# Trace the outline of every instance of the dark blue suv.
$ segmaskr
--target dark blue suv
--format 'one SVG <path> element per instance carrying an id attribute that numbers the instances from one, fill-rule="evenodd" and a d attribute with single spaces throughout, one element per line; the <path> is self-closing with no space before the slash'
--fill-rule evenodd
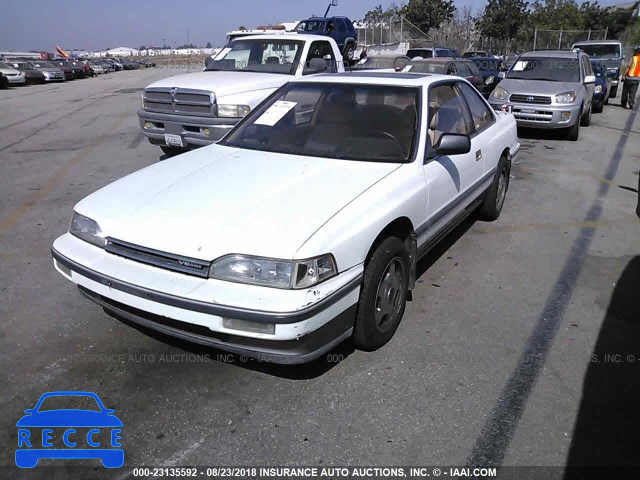
<path id="1" fill-rule="evenodd" d="M 352 61 L 357 45 L 357 34 L 351 20 L 346 17 L 315 17 L 299 22 L 295 29 L 296 33 L 325 35 L 334 39 L 338 45 L 343 55 L 344 59 Z"/>

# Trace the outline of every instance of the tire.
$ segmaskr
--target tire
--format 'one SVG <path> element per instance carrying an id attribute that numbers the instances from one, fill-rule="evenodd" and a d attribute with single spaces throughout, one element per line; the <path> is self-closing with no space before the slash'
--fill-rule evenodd
<path id="1" fill-rule="evenodd" d="M 606 103 L 606 101 L 601 104 L 597 104 L 593 105 L 593 113 L 602 113 L 604 107 L 604 103 Z"/>
<path id="2" fill-rule="evenodd" d="M 160 146 L 161 150 L 168 156 L 166 157 L 172 157 L 186 152 L 189 150 L 186 148 L 174 147 L 164 146 Z"/>
<path id="3" fill-rule="evenodd" d="M 611 91 L 609 97 L 610 98 L 616 98 L 617 94 L 618 86 L 613 86 L 612 88 L 611 86 Z"/>
<path id="4" fill-rule="evenodd" d="M 477 215 L 479 219 L 486 221 L 494 221 L 498 219 L 503 208 L 510 181 L 510 174 L 511 162 L 503 154 L 498 163 L 498 168 L 493 181 L 487 193 L 484 201 L 478 210 Z"/>
<path id="5" fill-rule="evenodd" d="M 582 127 L 586 127 L 590 126 L 591 122 L 593 107 L 591 104 L 588 110 L 588 111 L 583 114 L 580 119 L 580 124 Z"/>
<path id="6" fill-rule="evenodd" d="M 393 336 L 399 325 L 405 310 L 408 294 L 410 262 L 410 257 L 403 241 L 396 237 L 389 237 L 384 240 L 376 247 L 367 264 L 362 285 L 353 335 L 353 341 L 357 348 L 368 351 L 376 350 L 388 342 Z"/>
<path id="7" fill-rule="evenodd" d="M 580 120 L 577 120 L 574 125 L 566 129 L 565 138 L 570 141 L 577 141 L 579 137 L 580 129 Z"/>
<path id="8" fill-rule="evenodd" d="M 343 57 L 349 61 L 350 63 L 353 59 L 355 50 L 353 43 L 350 43 L 345 46 L 343 54 Z"/>

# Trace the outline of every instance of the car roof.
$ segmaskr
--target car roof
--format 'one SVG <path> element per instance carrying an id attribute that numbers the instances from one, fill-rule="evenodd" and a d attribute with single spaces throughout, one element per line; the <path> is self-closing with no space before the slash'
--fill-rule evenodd
<path id="1" fill-rule="evenodd" d="M 309 83 L 313 82 L 332 83 L 344 83 L 370 85 L 407 86 L 425 86 L 441 79 L 451 79 L 451 76 L 425 73 L 403 73 L 360 70 L 356 70 L 344 73 L 338 73 L 320 74 L 293 80 L 294 83 Z"/>
<path id="2" fill-rule="evenodd" d="M 452 62 L 469 61 L 469 58 L 446 57 L 430 57 L 432 58 L 412 59 L 412 62 L 417 63 L 447 63 Z"/>
<path id="3" fill-rule="evenodd" d="M 577 52 L 572 50 L 533 50 L 521 54 L 521 57 L 525 58 L 530 57 L 538 57 L 542 56 L 560 58 L 577 58 L 581 52 Z"/>
<path id="4" fill-rule="evenodd" d="M 573 43 L 573 45 L 590 44 L 619 44 L 623 43 L 617 40 L 587 40 L 585 41 L 578 41 Z"/>
<path id="5" fill-rule="evenodd" d="M 313 41 L 318 40 L 319 35 L 309 34 L 304 34 L 293 32 L 287 32 L 283 31 L 283 33 L 273 34 L 265 34 L 251 35 L 243 36 L 237 39 L 231 41 L 242 40 L 249 40 L 253 39 L 268 40 L 280 40 L 284 39 L 301 40 L 309 40 Z"/>

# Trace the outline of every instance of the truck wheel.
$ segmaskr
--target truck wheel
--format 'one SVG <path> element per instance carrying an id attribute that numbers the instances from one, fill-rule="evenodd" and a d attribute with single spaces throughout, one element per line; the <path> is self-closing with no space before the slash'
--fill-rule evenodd
<path id="1" fill-rule="evenodd" d="M 358 309 L 353 336 L 354 343 L 359 348 L 367 351 L 371 351 L 379 348 L 388 342 L 394 334 L 404 314 L 408 293 L 410 262 L 409 254 L 403 241 L 396 237 L 390 237 L 381 242 L 376 248 L 366 267 L 358 305 Z"/>
<path id="2" fill-rule="evenodd" d="M 578 119 L 573 126 L 570 127 L 566 129 L 566 139 L 570 141 L 577 141 L 579 137 L 580 127 L 580 123 L 581 123 L 580 119 Z"/>
<path id="3" fill-rule="evenodd" d="M 613 86 L 611 87 L 611 91 L 609 97 L 610 98 L 616 98 L 617 94 L 617 92 L 618 86 Z"/>
<path id="4" fill-rule="evenodd" d="M 350 44 L 347 44 L 344 50 L 343 55 L 348 61 L 352 61 L 354 56 L 355 49 L 353 43 L 348 43 Z"/>
<path id="5" fill-rule="evenodd" d="M 580 119 L 580 125 L 584 127 L 588 127 L 591 123 L 592 114 L 592 110 L 593 106 L 591 105 L 588 110 L 588 111 L 584 113 Z"/>
<path id="6" fill-rule="evenodd" d="M 488 191 L 485 199 L 478 211 L 477 215 L 481 220 L 488 221 L 495 221 L 500 215 L 505 201 L 510 179 L 510 169 L 511 165 L 509 160 L 503 154 L 498 163 L 498 168 L 493 181 Z"/>
<path id="7" fill-rule="evenodd" d="M 186 152 L 189 150 L 186 148 L 174 147 L 164 146 L 160 146 L 161 150 L 164 152 L 167 157 L 172 157 Z"/>

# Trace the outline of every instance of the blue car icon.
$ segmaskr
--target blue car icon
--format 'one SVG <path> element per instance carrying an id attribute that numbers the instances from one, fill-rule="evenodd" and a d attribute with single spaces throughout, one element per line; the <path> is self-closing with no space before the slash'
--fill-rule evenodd
<path id="1" fill-rule="evenodd" d="M 93 392 L 61 391 L 43 394 L 33 409 L 24 410 L 26 414 L 17 422 L 18 432 L 18 447 L 15 452 L 15 461 L 17 466 L 23 468 L 34 468 L 40 459 L 100 459 L 105 468 L 120 468 L 124 462 L 124 452 L 120 443 L 122 422 L 114 415 L 114 410 L 105 408 L 98 396 Z M 50 408 L 61 404 L 82 405 L 82 408 Z"/>

